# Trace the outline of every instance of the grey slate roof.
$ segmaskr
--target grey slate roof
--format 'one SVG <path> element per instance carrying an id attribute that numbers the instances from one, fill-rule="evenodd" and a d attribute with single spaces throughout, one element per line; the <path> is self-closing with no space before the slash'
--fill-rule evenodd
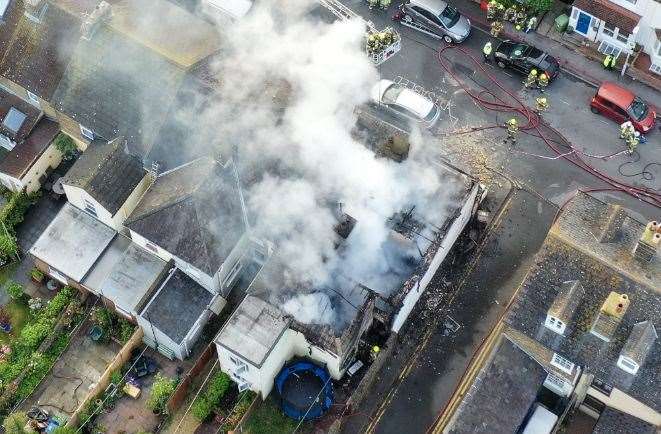
<path id="1" fill-rule="evenodd" d="M 291 322 L 278 308 L 258 297 L 247 295 L 239 305 L 215 339 L 216 343 L 222 346 L 255 366 L 260 367 Z"/>
<path id="2" fill-rule="evenodd" d="M 183 272 L 177 268 L 166 279 L 158 291 L 139 315 L 144 318 L 176 343 L 180 344 L 200 317 L 205 311 L 214 296 Z"/>
<path id="3" fill-rule="evenodd" d="M 138 158 L 125 152 L 124 143 L 121 138 L 109 142 L 94 140 L 66 174 L 63 180 L 64 184 L 81 188 L 87 192 L 113 215 L 119 210 L 126 200 L 146 174 L 141 162 Z"/>
<path id="4" fill-rule="evenodd" d="M 147 153 L 175 95 L 185 71 L 155 52 L 110 29 L 105 25 L 101 25 L 90 41 L 80 40 L 65 73 L 53 97 L 53 101 L 58 109 L 106 140 L 111 140 L 119 136 L 125 136 L 130 150 L 142 156 Z"/>
<path id="5" fill-rule="evenodd" d="M 452 434 L 469 433 L 515 433 L 523 422 L 547 376 L 546 370 L 520 348 L 507 335 L 502 334 L 490 357 L 456 411 L 454 423 L 450 426 L 448 432 Z"/>
<path id="6" fill-rule="evenodd" d="M 224 166 L 210 158 L 201 158 L 188 164 L 159 175 L 126 221 L 126 226 L 148 240 L 211 276 L 215 274 L 245 231 L 245 226 L 238 188 L 232 169 L 229 165 Z"/>
<path id="7" fill-rule="evenodd" d="M 628 217 L 624 222 L 617 242 L 601 243 L 590 234 L 589 230 L 596 230 L 599 234 L 610 214 L 607 205 L 587 195 L 578 194 L 578 203 L 570 202 L 537 255 L 535 262 L 505 318 L 506 323 L 578 365 L 598 379 L 625 392 L 657 411 L 661 410 L 661 390 L 658 386 L 658 370 L 661 363 L 661 347 L 655 343 L 649 352 L 645 362 L 635 376 L 621 370 L 616 365 L 619 356 L 635 325 L 648 319 L 657 329 L 661 324 L 661 296 L 659 286 L 649 285 L 657 278 L 656 269 L 644 275 L 639 275 L 636 261 L 631 257 L 630 248 L 636 237 L 636 229 L 642 231 L 644 225 Z M 554 292 L 548 290 L 567 281 L 579 279 L 586 292 L 568 325 L 568 330 L 562 338 L 544 327 L 543 322 L 547 311 L 554 299 Z M 589 331 L 602 305 L 611 291 L 628 295 L 630 303 L 619 325 L 615 328 L 611 342 L 605 342 Z"/>
<path id="8" fill-rule="evenodd" d="M 633 416 L 607 406 L 601 414 L 593 430 L 593 434 L 653 434 L 657 433 L 656 428 L 652 425 Z"/>
<path id="9" fill-rule="evenodd" d="M 634 325 L 628 338 L 620 354 L 633 360 L 639 365 L 643 365 L 647 356 L 653 347 L 658 336 L 652 321 L 644 321 Z"/>
<path id="10" fill-rule="evenodd" d="M 28 252 L 48 264 L 55 269 L 77 282 L 81 282 L 88 273 L 116 235 L 114 230 L 83 211 L 68 203 L 67 202 Z"/>

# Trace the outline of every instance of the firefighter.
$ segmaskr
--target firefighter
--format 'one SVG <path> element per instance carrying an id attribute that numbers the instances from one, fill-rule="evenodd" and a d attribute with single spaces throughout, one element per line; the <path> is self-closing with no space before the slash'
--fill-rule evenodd
<path id="1" fill-rule="evenodd" d="M 380 351 L 380 347 L 378 345 L 374 345 L 371 349 L 370 355 L 373 362 L 377 357 Z"/>
<path id="2" fill-rule="evenodd" d="M 634 135 L 635 130 L 631 122 L 632 121 L 627 121 L 620 125 L 620 138 L 625 140 L 626 141 L 630 136 Z"/>
<path id="3" fill-rule="evenodd" d="M 613 70 L 616 64 L 616 60 L 615 57 L 610 54 L 609 54 L 607 55 L 606 55 L 603 61 L 603 65 L 604 69 L 609 70 Z"/>
<path id="4" fill-rule="evenodd" d="M 504 141 L 506 144 L 509 140 L 513 144 L 517 143 L 516 142 L 516 136 L 518 133 L 518 124 L 516 118 L 512 118 L 507 121 L 505 125 L 507 129 L 507 137 Z"/>
<path id="5" fill-rule="evenodd" d="M 538 85 L 541 92 L 543 93 L 545 89 L 548 85 L 549 81 L 548 77 L 546 73 L 543 73 L 539 75 L 538 81 Z"/>
<path id="6" fill-rule="evenodd" d="M 511 6 L 506 9 L 504 13 L 503 18 L 505 21 L 512 21 L 515 19 L 516 15 L 516 8 L 513 6 Z"/>
<path id="7" fill-rule="evenodd" d="M 545 111 L 549 108 L 549 104 L 547 98 L 543 96 L 541 96 L 536 98 L 536 103 L 537 113 L 541 113 Z"/>
<path id="8" fill-rule="evenodd" d="M 379 0 L 367 0 L 369 7 L 370 10 L 379 5 Z"/>
<path id="9" fill-rule="evenodd" d="M 483 48 L 484 61 L 486 62 L 490 62 L 491 58 L 492 49 L 492 45 L 491 41 L 487 41 Z"/>
<path id="10" fill-rule="evenodd" d="M 493 37 L 497 38 L 502 30 L 503 30 L 503 23 L 499 21 L 493 21 L 491 25 L 491 30 L 490 32 Z"/>
<path id="11" fill-rule="evenodd" d="M 537 25 L 537 18 L 536 16 L 532 16 L 528 21 L 527 26 L 525 32 L 528 33 L 532 30 L 536 29 Z"/>
<path id="12" fill-rule="evenodd" d="M 523 83 L 525 88 L 527 89 L 531 87 L 536 83 L 537 79 L 537 71 L 536 69 L 532 69 L 529 74 L 526 78 Z"/>
<path id="13" fill-rule="evenodd" d="M 523 28 L 524 25 L 526 21 L 526 15 L 522 8 L 517 13 L 514 21 L 517 27 Z"/>
<path id="14" fill-rule="evenodd" d="M 392 42 L 392 37 L 390 32 L 385 31 L 380 33 L 379 32 L 378 37 L 381 47 L 385 47 L 391 44 Z"/>
<path id="15" fill-rule="evenodd" d="M 376 34 L 372 33 L 368 36 L 367 45 L 367 49 L 369 53 L 373 53 L 378 51 L 380 47 L 380 42 Z"/>
<path id="16" fill-rule="evenodd" d="M 640 142 L 640 133 L 636 131 L 634 133 L 629 135 L 626 142 L 627 143 L 629 155 L 632 155 L 635 150 Z"/>
<path id="17" fill-rule="evenodd" d="M 379 0 L 380 7 L 384 10 L 387 10 L 391 4 L 392 0 Z"/>
<path id="18" fill-rule="evenodd" d="M 490 22 L 496 18 L 497 9 L 499 4 L 494 0 L 491 0 L 487 5 L 487 18 Z"/>

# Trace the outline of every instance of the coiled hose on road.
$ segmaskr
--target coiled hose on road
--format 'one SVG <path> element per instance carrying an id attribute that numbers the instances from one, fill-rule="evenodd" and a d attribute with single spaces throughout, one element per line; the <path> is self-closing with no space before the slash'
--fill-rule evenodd
<path id="1" fill-rule="evenodd" d="M 607 184 L 610 187 L 580 190 L 586 192 L 600 192 L 609 191 L 622 192 L 657 208 L 661 208 L 661 194 L 649 188 L 634 186 L 620 181 L 595 168 L 581 158 L 582 151 L 577 149 L 555 129 L 547 124 L 543 124 L 538 114 L 526 106 L 516 94 L 503 86 L 471 53 L 456 45 L 450 44 L 437 49 L 437 59 L 442 68 L 446 71 L 477 104 L 489 110 L 500 112 L 516 113 L 523 117 L 526 122 L 520 129 L 525 132 L 530 133 L 541 139 L 556 155 Z M 505 101 L 487 89 L 482 90 L 476 93 L 471 89 L 455 74 L 447 58 L 442 55 L 449 50 L 456 50 L 471 60 L 474 64 L 477 71 L 481 71 L 495 86 L 514 100 L 517 104 L 513 105 Z M 547 137 L 542 130 L 542 126 L 561 138 L 564 145 L 571 149 L 571 152 L 563 152 L 557 146 L 558 142 Z M 489 125 L 456 132 L 455 134 L 463 134 L 493 128 L 505 128 L 505 125 Z M 486 95 L 490 96 L 489 100 Z"/>

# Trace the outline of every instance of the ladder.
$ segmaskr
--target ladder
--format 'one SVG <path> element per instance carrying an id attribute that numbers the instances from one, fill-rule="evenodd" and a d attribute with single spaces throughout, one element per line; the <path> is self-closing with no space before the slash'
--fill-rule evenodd
<path id="1" fill-rule="evenodd" d="M 400 24 L 414 29 L 420 32 L 437 39 L 442 39 L 442 37 L 434 33 L 427 27 L 412 20 L 407 22 L 404 18 L 399 21 Z"/>
<path id="2" fill-rule="evenodd" d="M 375 34 L 379 33 L 379 32 L 371 21 L 367 21 L 347 7 L 338 0 L 318 0 L 319 3 L 341 20 L 359 19 L 366 27 L 366 35 Z M 375 65 L 379 65 L 393 56 L 401 50 L 401 37 L 393 28 L 388 28 L 383 31 L 389 31 L 396 35 L 395 39 L 393 43 L 383 48 L 377 53 L 369 53 L 370 58 Z"/>

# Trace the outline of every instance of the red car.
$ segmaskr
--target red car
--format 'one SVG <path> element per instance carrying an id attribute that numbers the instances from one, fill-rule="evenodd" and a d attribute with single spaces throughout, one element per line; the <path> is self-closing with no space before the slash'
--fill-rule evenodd
<path id="1" fill-rule="evenodd" d="M 608 82 L 604 82 L 600 87 L 590 103 L 592 113 L 600 113 L 607 117 L 611 118 L 619 124 L 623 123 L 627 121 L 631 121 L 635 129 L 644 134 L 648 132 L 654 127 L 656 115 L 656 109 L 652 106 L 641 99 L 628 90 L 613 83 Z"/>

